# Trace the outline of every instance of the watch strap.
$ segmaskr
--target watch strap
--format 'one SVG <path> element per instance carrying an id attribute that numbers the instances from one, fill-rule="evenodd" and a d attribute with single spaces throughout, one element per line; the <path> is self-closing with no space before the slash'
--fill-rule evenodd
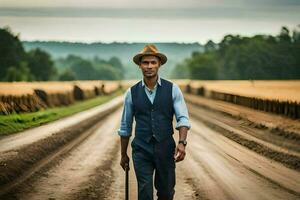
<path id="1" fill-rule="evenodd" d="M 185 140 L 179 140 L 178 143 L 179 145 L 180 143 L 183 144 L 185 147 L 187 145 L 187 141 Z"/>

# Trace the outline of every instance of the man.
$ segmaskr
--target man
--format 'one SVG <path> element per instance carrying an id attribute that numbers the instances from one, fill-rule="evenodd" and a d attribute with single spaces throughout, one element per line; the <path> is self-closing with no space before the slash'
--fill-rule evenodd
<path id="1" fill-rule="evenodd" d="M 138 200 L 153 200 L 153 175 L 155 171 L 154 182 L 157 193 L 158 200 L 172 200 L 175 192 L 175 162 L 182 161 L 185 157 L 185 150 L 187 133 L 191 126 L 190 126 L 187 108 L 182 94 L 179 87 L 175 84 L 159 77 L 158 72 L 160 66 L 166 63 L 167 57 L 163 54 L 158 52 L 157 48 L 153 45 L 146 45 L 140 54 L 134 56 L 133 61 L 138 65 L 143 74 L 143 79 L 127 90 L 125 97 L 124 107 L 121 122 L 121 126 L 118 132 L 121 139 L 121 159 L 120 164 L 124 170 L 129 166 L 129 158 L 127 154 L 127 149 L 132 130 L 133 116 L 136 122 L 135 131 L 135 136 L 131 144 L 133 162 L 138 184 Z M 176 129 L 179 130 L 179 142 L 176 146 L 173 136 L 173 124 L 172 124 L 174 113 L 177 121 Z"/>

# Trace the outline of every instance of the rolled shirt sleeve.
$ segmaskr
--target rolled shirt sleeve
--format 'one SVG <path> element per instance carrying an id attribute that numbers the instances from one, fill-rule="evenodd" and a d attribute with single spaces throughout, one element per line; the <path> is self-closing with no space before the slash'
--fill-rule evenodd
<path id="1" fill-rule="evenodd" d="M 187 127 L 189 130 L 191 127 L 189 120 L 189 117 L 187 107 L 182 93 L 178 85 L 174 83 L 173 84 L 172 93 L 173 103 L 175 114 L 176 119 L 177 123 L 176 125 L 176 129 L 179 130 L 180 127 Z"/>
<path id="2" fill-rule="evenodd" d="M 120 127 L 118 130 L 118 134 L 121 136 L 126 137 L 130 137 L 132 133 L 133 114 L 133 106 L 131 94 L 130 88 L 126 91 L 125 96 L 123 110 L 120 126 Z"/>

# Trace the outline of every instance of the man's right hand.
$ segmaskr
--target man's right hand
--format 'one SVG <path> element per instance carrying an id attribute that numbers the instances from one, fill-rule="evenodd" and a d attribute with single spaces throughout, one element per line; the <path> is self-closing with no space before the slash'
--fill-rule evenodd
<path id="1" fill-rule="evenodd" d="M 129 171 L 130 168 L 129 167 L 129 162 L 130 160 L 127 154 L 126 155 L 122 155 L 121 158 L 120 164 L 124 171 L 125 171 L 125 170 L 127 167 Z"/>

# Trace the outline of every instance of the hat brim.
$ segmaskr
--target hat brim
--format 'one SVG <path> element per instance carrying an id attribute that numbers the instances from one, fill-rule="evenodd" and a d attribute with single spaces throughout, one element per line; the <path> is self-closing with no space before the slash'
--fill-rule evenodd
<path id="1" fill-rule="evenodd" d="M 142 56 L 149 55 L 155 56 L 159 58 L 161 62 L 161 65 L 165 64 L 167 62 L 167 58 L 164 54 L 160 53 L 140 53 L 136 55 L 133 58 L 134 63 L 138 65 L 140 65 L 140 58 L 141 60 Z"/>

